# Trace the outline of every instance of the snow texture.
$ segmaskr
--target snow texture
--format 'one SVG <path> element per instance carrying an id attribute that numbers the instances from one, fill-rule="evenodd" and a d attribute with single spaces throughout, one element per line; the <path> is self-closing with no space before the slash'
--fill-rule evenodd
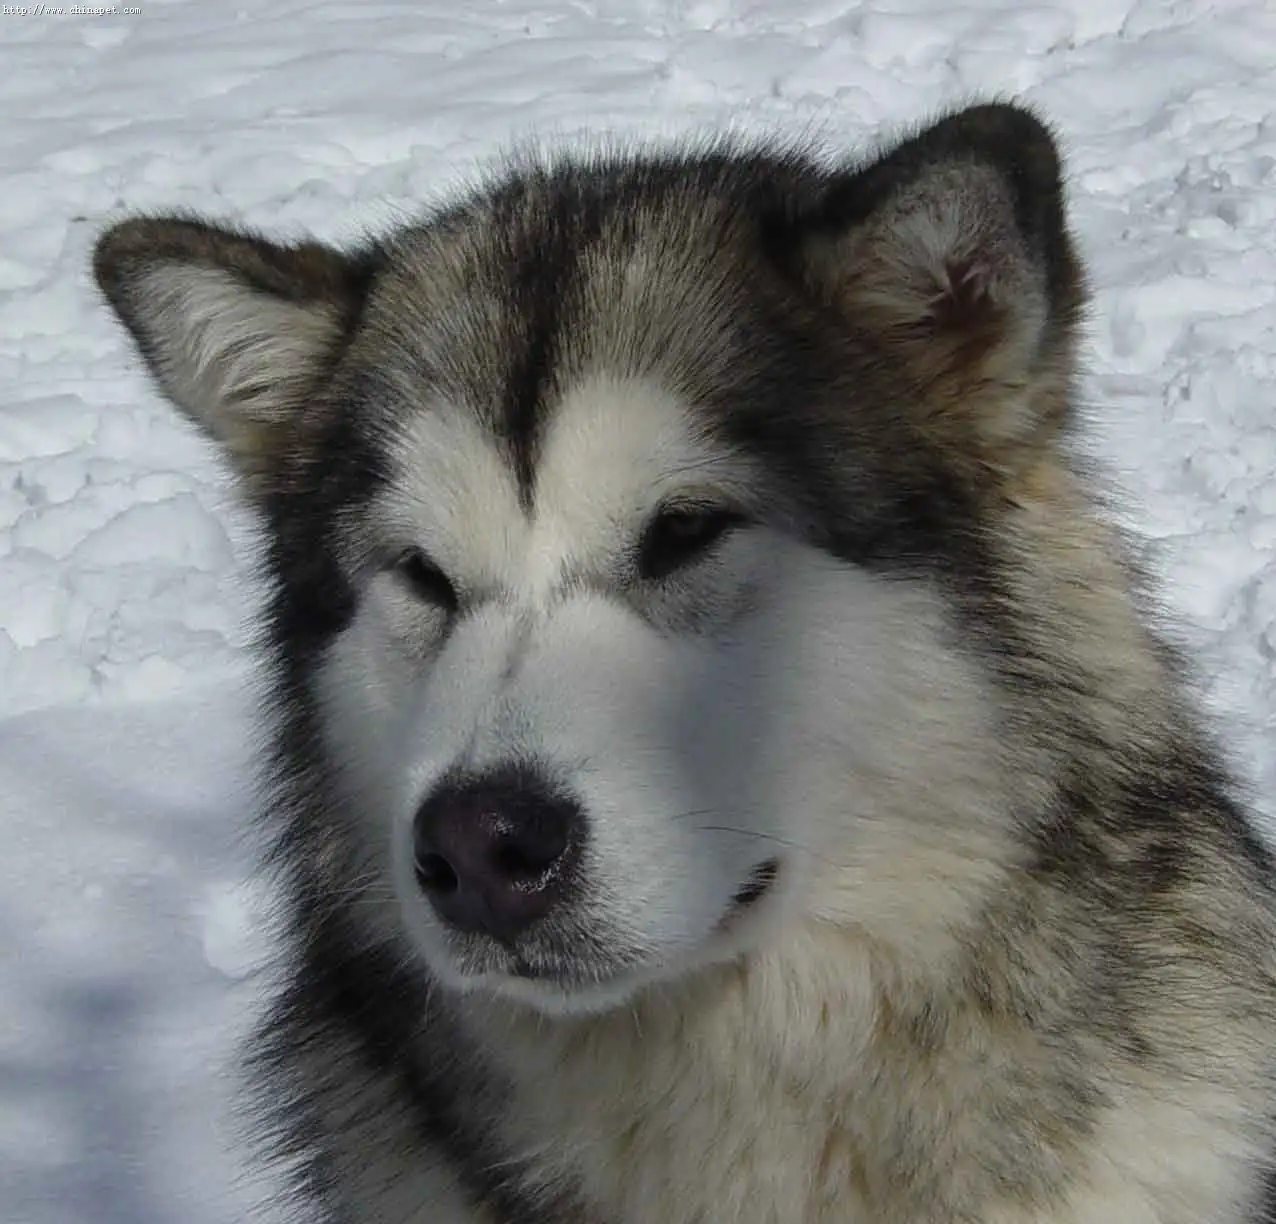
<path id="1" fill-rule="evenodd" d="M 585 133 L 667 135 L 717 128 L 819 135 L 835 147 L 864 146 L 944 105 L 989 93 L 1025 97 L 1057 122 L 1069 156 L 1074 219 L 1095 275 L 1096 302 L 1089 328 L 1094 449 L 1121 495 L 1121 515 L 1148 540 L 1228 743 L 1268 820 L 1276 816 L 1276 59 L 1276 8 L 1262 0 L 958 0 L 466 0 L 459 2 L 280 0 L 251 10 L 184 0 L 142 0 L 141 14 L 0 13 L 0 159 L 4 172 L 0 267 L 0 1192 L 0 1217 L 12 1224 L 231 1224 L 255 1197 L 228 1121 L 233 1043 L 259 997 L 267 946 L 241 831 L 248 802 L 250 527 L 211 451 L 161 403 L 92 289 L 86 267 L 95 231 L 127 210 L 192 208 L 340 241 L 437 198 L 512 141 L 578 141 Z"/>

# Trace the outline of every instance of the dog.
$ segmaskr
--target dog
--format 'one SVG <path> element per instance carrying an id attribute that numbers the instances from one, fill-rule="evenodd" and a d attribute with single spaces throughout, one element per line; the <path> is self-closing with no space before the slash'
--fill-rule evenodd
<path id="1" fill-rule="evenodd" d="M 352 249 L 280 242 L 196 217 L 132 217 L 106 230 L 95 249 L 95 278 L 166 396 L 216 444 L 264 529 L 266 729 L 261 810 L 286 919 L 289 971 L 245 1063 L 265 1115 L 264 1140 L 310 1219 L 381 1224 L 1270 1224 L 1276 1085 L 1276 916 L 1272 863 L 1234 789 L 1128 544 L 1110 522 L 1079 450 L 1078 334 L 1087 298 L 1053 133 L 1033 112 L 999 101 L 951 112 L 858 160 L 741 141 L 510 159 L 453 203 Z"/>

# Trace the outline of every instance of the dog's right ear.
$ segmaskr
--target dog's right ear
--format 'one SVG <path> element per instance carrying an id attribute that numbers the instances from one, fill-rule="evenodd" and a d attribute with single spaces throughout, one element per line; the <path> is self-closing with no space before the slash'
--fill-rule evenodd
<path id="1" fill-rule="evenodd" d="M 106 230 L 96 245 L 93 266 L 98 285 L 133 337 L 163 393 L 222 447 L 250 490 L 258 491 L 285 447 L 296 444 L 315 415 L 311 398 L 320 379 L 331 367 L 356 321 L 371 282 L 375 261 L 371 253 L 349 256 L 316 243 L 278 245 L 253 235 L 186 218 L 134 218 Z"/>

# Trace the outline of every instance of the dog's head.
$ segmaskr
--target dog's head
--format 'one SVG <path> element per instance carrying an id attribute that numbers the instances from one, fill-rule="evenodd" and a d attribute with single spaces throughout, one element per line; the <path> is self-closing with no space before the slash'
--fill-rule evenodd
<path id="1" fill-rule="evenodd" d="M 444 983 L 503 991 L 547 1009 L 608 1006 L 637 987 L 750 949 L 793 919 L 906 927 L 918 906 L 941 912 L 986 870 L 1004 818 L 994 696 L 970 642 L 993 605 L 990 523 L 1009 483 L 1053 451 L 1066 424 L 1073 326 L 1082 288 L 1063 222 L 1057 155 L 1046 131 L 1023 111 L 992 105 L 952 115 L 864 166 L 827 168 L 800 156 L 728 149 L 520 166 L 461 205 L 350 254 L 309 243 L 288 247 L 191 219 L 132 219 L 108 231 L 97 248 L 96 276 L 169 398 L 220 444 L 268 527 L 279 751 L 299 872 L 338 909 L 389 880 L 396 920 Z"/>

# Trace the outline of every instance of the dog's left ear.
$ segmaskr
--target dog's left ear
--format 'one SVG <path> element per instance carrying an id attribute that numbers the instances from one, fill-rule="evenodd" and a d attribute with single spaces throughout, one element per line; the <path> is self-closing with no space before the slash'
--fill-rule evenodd
<path id="1" fill-rule="evenodd" d="M 805 246 L 807 276 L 846 312 L 850 325 L 868 332 L 905 379 L 922 428 L 931 437 L 995 469 L 1015 466 L 1024 453 L 1056 437 L 1066 425 L 1075 328 L 1084 300 L 1083 275 L 1066 228 L 1059 155 L 1049 130 L 1031 113 L 1009 105 L 983 105 L 949 115 L 832 186 Z"/>

